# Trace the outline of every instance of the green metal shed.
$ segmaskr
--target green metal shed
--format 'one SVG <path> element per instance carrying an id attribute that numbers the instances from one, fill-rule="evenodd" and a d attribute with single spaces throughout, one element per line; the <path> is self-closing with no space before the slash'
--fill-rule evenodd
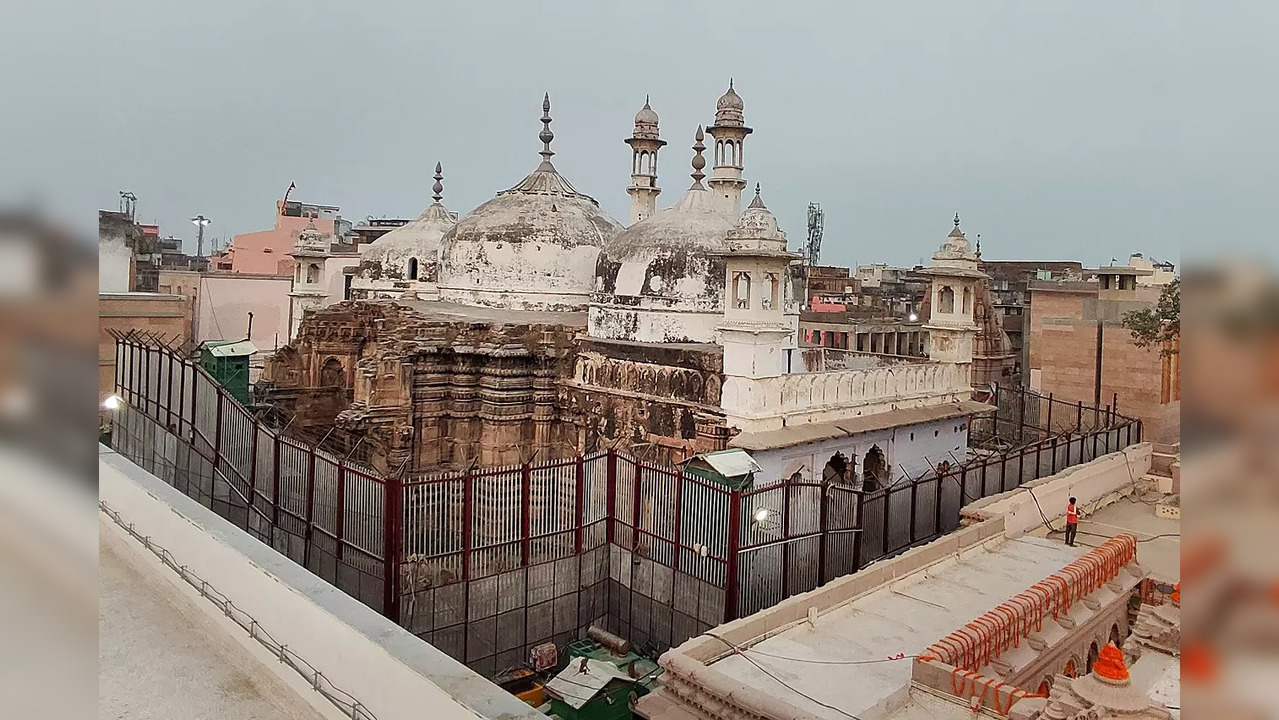
<path id="1" fill-rule="evenodd" d="M 233 341 L 207 341 L 200 346 L 200 361 L 203 368 L 234 397 L 243 404 L 249 404 L 251 400 L 249 388 L 249 359 L 258 350 L 250 340 L 235 340 Z"/>

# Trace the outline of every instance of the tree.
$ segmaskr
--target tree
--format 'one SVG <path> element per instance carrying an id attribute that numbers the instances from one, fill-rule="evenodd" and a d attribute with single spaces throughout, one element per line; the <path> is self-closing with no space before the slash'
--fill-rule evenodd
<path id="1" fill-rule="evenodd" d="M 1178 353 L 1176 340 L 1180 337 L 1180 278 L 1174 280 L 1163 289 L 1157 302 L 1154 307 L 1128 312 L 1122 317 L 1122 326 L 1130 331 L 1135 344 L 1141 347 L 1159 346 L 1162 355 L 1169 356 Z"/>

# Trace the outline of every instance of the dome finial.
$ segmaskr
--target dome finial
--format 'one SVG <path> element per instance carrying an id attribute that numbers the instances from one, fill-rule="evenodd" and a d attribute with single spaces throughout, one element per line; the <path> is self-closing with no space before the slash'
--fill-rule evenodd
<path id="1" fill-rule="evenodd" d="M 442 199 L 442 193 L 443 189 L 442 182 L 443 177 L 442 172 L 442 167 L 441 163 L 437 161 L 435 168 L 434 183 L 432 188 L 433 192 L 433 201 L 438 204 Z"/>
<path id="2" fill-rule="evenodd" d="M 691 175 L 694 181 L 690 189 L 705 189 L 701 182 L 705 175 L 702 171 L 705 166 L 706 161 L 702 154 L 705 149 L 703 128 L 699 124 L 695 136 L 695 143 L 693 147 L 695 154 L 692 160 L 693 173 Z"/>
<path id="3" fill-rule="evenodd" d="M 957 229 L 958 228 L 960 224 L 960 218 L 958 212 L 956 212 L 954 216 L 954 221 L 953 219 L 954 225 Z"/>
<path id="4" fill-rule="evenodd" d="M 729 90 L 732 90 L 733 88 L 733 79 L 734 78 L 730 77 L 730 81 Z"/>
<path id="5" fill-rule="evenodd" d="M 648 93 L 646 93 L 645 106 L 646 107 L 650 107 L 650 97 Z"/>
<path id="6" fill-rule="evenodd" d="M 748 208 L 767 209 L 762 201 L 760 184 L 757 182 L 755 186 L 755 195 Z"/>
<path id="7" fill-rule="evenodd" d="M 542 107 L 544 112 L 541 121 L 544 126 L 538 137 L 544 144 L 543 150 L 539 153 L 543 159 L 543 167 L 538 169 L 554 169 L 551 165 L 550 159 L 554 154 L 550 147 L 550 143 L 554 139 L 554 135 L 550 128 L 551 119 L 550 112 L 551 105 L 549 98 L 549 93 L 545 93 Z"/>

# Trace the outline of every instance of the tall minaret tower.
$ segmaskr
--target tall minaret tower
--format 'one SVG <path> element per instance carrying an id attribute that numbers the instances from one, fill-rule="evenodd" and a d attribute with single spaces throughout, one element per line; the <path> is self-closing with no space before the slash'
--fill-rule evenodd
<path id="1" fill-rule="evenodd" d="M 650 216 L 655 212 L 656 200 L 661 191 L 657 184 L 658 169 L 657 164 L 658 150 L 668 143 L 659 138 L 658 115 L 651 107 L 647 96 L 645 103 L 635 117 L 633 135 L 624 141 L 632 148 L 633 154 L 631 184 L 626 191 L 632 197 L 630 219 L 631 225 Z"/>
<path id="2" fill-rule="evenodd" d="M 714 140 L 714 160 L 713 173 L 709 182 L 710 190 L 727 215 L 734 221 L 740 213 L 741 195 L 747 184 L 742 177 L 744 138 L 754 130 L 744 125 L 743 104 L 742 98 L 736 93 L 731 79 L 727 92 L 718 99 L 716 107 L 715 124 L 707 128 Z"/>
<path id="3" fill-rule="evenodd" d="M 978 257 L 959 225 L 959 217 L 956 213 L 953 228 L 932 259 L 932 265 L 919 271 L 922 275 L 931 276 L 930 311 L 923 327 L 929 332 L 930 360 L 960 365 L 971 378 L 975 336 L 978 329 L 975 320 L 975 299 L 978 282 L 988 277 L 979 269 Z"/>

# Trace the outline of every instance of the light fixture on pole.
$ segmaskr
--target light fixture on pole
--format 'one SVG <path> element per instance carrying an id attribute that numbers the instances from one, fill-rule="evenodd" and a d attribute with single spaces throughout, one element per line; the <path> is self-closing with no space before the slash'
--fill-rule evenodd
<path id="1" fill-rule="evenodd" d="M 212 221 L 201 214 L 191 218 L 191 222 L 197 227 L 197 257 L 203 257 L 204 228 Z"/>

